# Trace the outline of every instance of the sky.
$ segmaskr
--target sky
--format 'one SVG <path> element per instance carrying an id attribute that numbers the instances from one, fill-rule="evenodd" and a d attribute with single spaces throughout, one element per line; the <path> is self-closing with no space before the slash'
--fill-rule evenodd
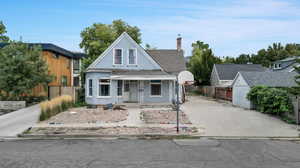
<path id="1" fill-rule="evenodd" d="M 7 27 L 8 35 L 11 39 L 18 40 L 22 39 L 25 42 L 35 42 L 52 43 L 72 51 L 82 51 L 79 46 L 81 40 L 80 33 L 85 28 L 95 23 L 102 23 L 109 24 L 116 19 L 121 19 L 133 26 L 137 26 L 141 29 L 143 45 L 147 43 L 160 49 L 176 49 L 176 37 L 181 33 L 185 56 L 191 55 L 191 44 L 198 40 L 208 43 L 213 50 L 216 56 L 231 56 L 235 57 L 243 53 L 248 54 L 255 53 L 260 49 L 265 48 L 274 42 L 289 43 L 300 43 L 300 0 L 53 0 L 49 1 L 41 0 L 1 0 L 0 18 Z"/>

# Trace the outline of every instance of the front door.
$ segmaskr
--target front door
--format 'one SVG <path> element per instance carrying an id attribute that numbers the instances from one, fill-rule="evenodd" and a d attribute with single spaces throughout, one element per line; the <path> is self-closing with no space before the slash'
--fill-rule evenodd
<path id="1" fill-rule="evenodd" d="M 130 81 L 129 86 L 129 102 L 138 102 L 138 82 L 136 81 Z"/>

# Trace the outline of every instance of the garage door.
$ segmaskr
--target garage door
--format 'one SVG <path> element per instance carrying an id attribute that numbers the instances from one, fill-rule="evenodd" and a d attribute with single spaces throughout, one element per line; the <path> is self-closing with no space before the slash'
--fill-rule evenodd
<path id="1" fill-rule="evenodd" d="M 250 90 L 251 89 L 247 86 L 234 86 L 233 91 L 233 104 L 237 106 L 250 109 L 251 106 L 249 105 L 251 104 L 249 100 L 247 99 L 247 95 Z"/>

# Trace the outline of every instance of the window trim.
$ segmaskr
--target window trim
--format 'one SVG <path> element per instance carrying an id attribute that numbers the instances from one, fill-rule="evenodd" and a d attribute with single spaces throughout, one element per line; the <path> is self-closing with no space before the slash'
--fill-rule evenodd
<path id="1" fill-rule="evenodd" d="M 111 79 L 109 78 L 99 78 L 97 84 L 98 82 L 97 87 L 97 98 L 111 98 Z M 100 96 L 100 90 L 99 92 L 100 86 L 100 82 L 101 84 L 100 80 L 109 80 L 110 81 L 109 84 L 105 84 L 108 85 L 109 85 L 109 96 Z"/>
<path id="2" fill-rule="evenodd" d="M 114 48 L 113 51 L 113 65 L 118 66 L 119 65 L 123 65 L 123 59 L 124 57 L 123 48 Z M 121 64 L 115 64 L 115 50 L 121 50 Z"/>
<path id="3" fill-rule="evenodd" d="M 160 83 L 153 83 L 154 82 L 150 81 L 150 97 L 162 97 L 162 80 L 160 80 Z M 160 95 L 152 95 L 152 86 L 153 84 L 156 85 L 160 85 Z"/>
<path id="4" fill-rule="evenodd" d="M 91 78 L 87 78 L 87 82 L 88 80 L 87 85 L 87 95 L 85 96 L 89 97 L 93 97 L 93 79 Z M 92 95 L 89 94 L 89 93 L 89 81 L 92 81 L 92 93 L 91 91 Z"/>
<path id="5" fill-rule="evenodd" d="M 127 63 L 130 67 L 131 66 L 137 65 L 137 48 L 129 48 L 128 51 L 127 57 L 128 55 Z M 135 63 L 134 64 L 130 64 L 130 60 L 129 53 L 130 50 L 134 50 L 135 52 Z"/>
<path id="6" fill-rule="evenodd" d="M 119 97 L 119 98 L 124 96 L 124 80 L 117 80 L 117 97 Z M 122 81 L 122 95 L 118 95 L 118 81 Z"/>

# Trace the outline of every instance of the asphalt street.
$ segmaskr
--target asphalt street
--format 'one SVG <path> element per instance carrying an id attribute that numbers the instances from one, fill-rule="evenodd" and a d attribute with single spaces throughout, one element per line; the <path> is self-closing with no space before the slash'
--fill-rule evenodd
<path id="1" fill-rule="evenodd" d="M 175 141 L 171 140 L 73 140 L 16 140 L 0 141 L 0 167 L 3 168 L 95 168 L 176 168 L 300 168 L 300 144 L 296 142 L 284 141 L 258 140 L 210 140 L 206 139 L 200 140 L 179 140 Z"/>

